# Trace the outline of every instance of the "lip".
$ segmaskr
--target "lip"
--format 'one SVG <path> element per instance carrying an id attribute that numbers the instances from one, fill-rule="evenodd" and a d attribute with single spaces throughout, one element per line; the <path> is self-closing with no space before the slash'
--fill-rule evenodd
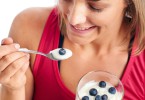
<path id="1" fill-rule="evenodd" d="M 72 31 L 76 34 L 80 34 L 81 35 L 89 33 L 97 26 L 88 27 L 90 28 L 84 30 L 80 30 L 76 29 L 73 25 L 69 24 L 69 26 L 71 30 Z"/>

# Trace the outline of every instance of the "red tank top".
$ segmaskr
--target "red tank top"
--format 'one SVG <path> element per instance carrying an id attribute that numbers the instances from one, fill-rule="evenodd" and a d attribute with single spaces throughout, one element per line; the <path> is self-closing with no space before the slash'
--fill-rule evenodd
<path id="1" fill-rule="evenodd" d="M 75 94 L 73 93 L 66 87 L 61 78 L 58 67 L 58 62 L 56 61 L 51 60 L 45 57 L 38 55 L 37 55 L 34 63 L 33 72 L 35 84 L 34 95 L 34 99 L 32 100 L 75 100 Z M 145 51 L 143 51 L 140 55 L 136 56 L 131 56 L 125 70 L 121 79 L 121 80 L 123 83 L 125 90 L 125 95 L 123 100 L 145 100 L 145 74 L 144 76 L 145 68 Z M 58 16 L 56 9 L 53 9 L 49 16 L 44 29 L 41 39 L 38 49 L 38 51 L 43 51 L 41 52 L 47 53 L 51 50 L 58 48 L 60 35 L 59 25 Z"/>

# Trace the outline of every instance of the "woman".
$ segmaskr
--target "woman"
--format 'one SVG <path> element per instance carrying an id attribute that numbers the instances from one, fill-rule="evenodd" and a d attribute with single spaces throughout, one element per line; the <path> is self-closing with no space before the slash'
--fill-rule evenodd
<path id="1" fill-rule="evenodd" d="M 118 76 L 121 80 L 124 86 L 125 90 L 124 100 L 144 100 L 145 90 L 144 92 L 145 86 L 144 76 L 145 68 L 145 21 L 144 0 L 59 0 L 58 7 L 54 8 L 31 8 L 24 11 L 17 16 L 14 20 L 10 31 L 9 38 L 4 39 L 0 48 L 0 82 L 2 85 L 2 100 L 59 100 L 57 99 L 66 100 L 75 100 L 75 95 L 76 89 L 79 79 L 85 74 L 93 70 L 100 70 L 107 71 Z M 53 49 L 60 47 L 64 47 L 69 49 L 73 52 L 73 56 L 66 60 L 60 62 L 54 61 L 38 55 L 36 56 L 21 52 L 17 52 L 20 46 L 29 49 L 41 51 L 46 53 Z"/>

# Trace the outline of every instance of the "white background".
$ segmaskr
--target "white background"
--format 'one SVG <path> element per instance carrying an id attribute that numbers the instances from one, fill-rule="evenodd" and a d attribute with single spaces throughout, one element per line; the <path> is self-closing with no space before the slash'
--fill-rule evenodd
<path id="1" fill-rule="evenodd" d="M 18 13 L 27 8 L 32 7 L 48 7 L 53 6 L 55 5 L 57 0 L 1 0 L 0 3 L 0 43 L 2 39 L 8 36 L 9 30 L 12 22 L 14 18 Z"/>

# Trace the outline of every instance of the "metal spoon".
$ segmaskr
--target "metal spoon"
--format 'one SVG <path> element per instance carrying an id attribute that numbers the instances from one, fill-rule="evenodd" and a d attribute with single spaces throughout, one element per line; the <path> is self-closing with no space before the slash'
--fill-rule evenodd
<path id="1" fill-rule="evenodd" d="M 46 53 L 36 51 L 32 50 L 29 50 L 25 48 L 20 48 L 19 51 L 22 52 L 30 53 L 37 54 L 44 56 L 52 60 L 64 60 L 72 56 L 72 51 L 68 49 L 64 48 L 58 48 L 53 50 L 46 54 Z"/>

